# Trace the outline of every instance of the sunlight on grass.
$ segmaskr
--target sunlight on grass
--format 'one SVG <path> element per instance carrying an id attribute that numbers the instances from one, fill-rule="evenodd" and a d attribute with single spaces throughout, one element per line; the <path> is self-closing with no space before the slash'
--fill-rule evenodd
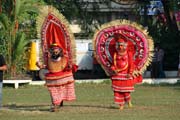
<path id="1" fill-rule="evenodd" d="M 140 85 L 135 87 L 135 92 L 132 93 L 132 98 L 133 108 L 127 108 L 127 105 L 123 111 L 118 111 L 118 106 L 114 104 L 113 99 L 113 94 L 110 82 L 99 83 L 101 84 L 93 83 L 86 83 L 76 84 L 76 95 L 77 99 L 72 102 L 65 102 L 64 107 L 61 108 L 59 112 L 55 113 L 49 112 L 50 104 L 50 99 L 49 94 L 45 86 L 22 86 L 18 89 L 14 89 L 11 87 L 3 87 L 3 108 L 0 112 L 0 116 L 1 120 L 15 120 L 13 119 L 22 120 L 47 120 L 51 119 L 56 120 L 93 120 L 91 119 L 98 120 L 136 120 L 134 119 L 141 120 L 179 120 L 180 116 L 179 112 L 180 110 L 180 85 Z"/>

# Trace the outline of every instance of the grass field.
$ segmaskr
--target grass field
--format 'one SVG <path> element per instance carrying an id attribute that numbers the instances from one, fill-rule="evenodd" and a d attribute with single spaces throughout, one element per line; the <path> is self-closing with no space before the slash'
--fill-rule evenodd
<path id="1" fill-rule="evenodd" d="M 0 110 L 0 120 L 180 120 L 180 85 L 139 85 L 135 87 L 135 92 L 132 93 L 133 108 L 129 108 L 125 107 L 124 111 L 118 111 L 118 106 L 114 104 L 113 99 L 113 93 L 111 89 L 111 85 L 109 81 L 105 83 L 98 84 L 94 83 L 86 83 L 76 84 L 76 92 L 77 100 L 72 102 L 65 102 L 64 105 L 60 110 L 60 111 L 55 113 L 49 112 L 50 104 L 50 98 L 46 87 L 42 86 L 29 86 L 31 85 L 20 86 L 20 88 L 15 90 L 11 87 L 4 86 L 3 91 L 3 104 L 4 106 L 2 110 Z"/>

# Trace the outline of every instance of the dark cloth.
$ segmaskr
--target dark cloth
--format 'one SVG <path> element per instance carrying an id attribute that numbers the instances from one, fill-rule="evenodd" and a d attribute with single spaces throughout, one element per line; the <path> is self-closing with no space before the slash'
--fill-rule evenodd
<path id="1" fill-rule="evenodd" d="M 152 62 L 151 67 L 151 78 L 158 78 L 159 76 L 159 70 L 160 72 L 159 67 L 159 63 L 157 62 Z"/>
<path id="2" fill-rule="evenodd" d="M 0 56 L 0 66 L 6 65 L 6 63 L 4 58 L 1 54 Z M 4 71 L 0 70 L 0 82 L 4 81 L 3 80 L 3 72 Z"/>
<path id="3" fill-rule="evenodd" d="M 154 51 L 154 56 L 152 57 L 151 72 L 151 78 L 165 78 L 165 76 L 166 78 L 165 73 L 163 69 L 163 65 L 164 51 L 163 49 L 158 49 Z"/>
<path id="4" fill-rule="evenodd" d="M 159 71 L 158 60 L 157 61 L 158 57 L 158 53 L 155 49 L 154 54 L 153 58 L 152 56 L 151 70 L 151 78 L 157 78 L 158 76 Z"/>

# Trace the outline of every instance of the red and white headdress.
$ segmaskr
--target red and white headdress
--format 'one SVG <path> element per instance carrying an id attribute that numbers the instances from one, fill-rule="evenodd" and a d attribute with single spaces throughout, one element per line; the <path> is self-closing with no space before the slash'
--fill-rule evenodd
<path id="1" fill-rule="evenodd" d="M 41 8 L 40 6 L 40 11 L 39 15 L 37 19 L 37 28 L 38 36 L 41 40 L 42 50 L 44 61 L 46 61 L 47 57 L 46 53 L 48 51 L 52 44 L 56 43 L 56 46 L 58 46 L 62 48 L 64 54 L 68 59 L 69 64 L 71 65 L 76 63 L 76 57 L 75 42 L 74 37 L 70 29 L 68 21 L 65 18 L 58 10 L 51 6 L 42 6 Z"/>
<path id="2" fill-rule="evenodd" d="M 111 67 L 113 55 L 116 50 L 116 45 L 117 41 L 124 42 L 128 43 L 127 44 L 127 50 L 133 54 L 134 63 L 135 67 L 133 74 L 135 76 L 141 74 L 145 71 L 147 67 L 150 63 L 152 59 L 154 46 L 152 38 L 149 36 L 147 30 L 145 29 L 140 25 L 134 22 L 129 21 L 125 20 L 117 20 L 106 24 L 102 25 L 100 29 L 95 33 L 93 40 L 94 47 L 96 58 L 103 68 L 107 74 L 107 75 L 111 75 L 112 73 Z M 119 39 L 118 39 L 117 35 L 119 35 L 123 37 Z"/>

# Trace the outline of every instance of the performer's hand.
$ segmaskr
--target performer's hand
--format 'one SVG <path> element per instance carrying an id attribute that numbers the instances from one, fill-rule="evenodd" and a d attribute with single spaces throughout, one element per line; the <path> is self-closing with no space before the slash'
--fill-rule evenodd
<path id="1" fill-rule="evenodd" d="M 36 66 L 40 68 L 40 64 L 37 60 L 36 65 Z"/>
<path id="2" fill-rule="evenodd" d="M 36 66 L 40 68 L 40 69 L 45 68 L 46 68 L 46 65 L 39 64 L 41 63 L 37 61 L 36 64 Z"/>
<path id="3" fill-rule="evenodd" d="M 69 64 L 71 63 L 68 63 L 67 66 L 66 70 L 71 70 L 72 68 L 73 67 Z"/>

